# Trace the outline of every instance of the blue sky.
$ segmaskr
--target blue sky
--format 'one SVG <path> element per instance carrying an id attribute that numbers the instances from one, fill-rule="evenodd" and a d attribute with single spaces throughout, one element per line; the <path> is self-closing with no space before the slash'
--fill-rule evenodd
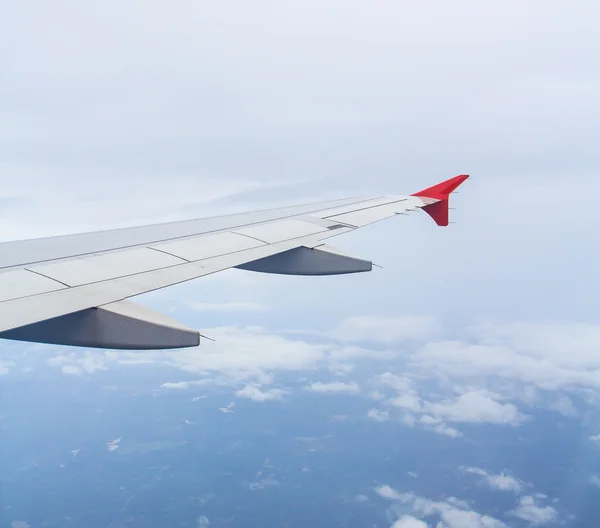
<path id="1" fill-rule="evenodd" d="M 60 376 L 88 376 L 137 362 L 174 366 L 181 374 L 160 383 L 217 383 L 229 387 L 232 397 L 268 404 L 284 401 L 291 391 L 339 392 L 373 401 L 368 419 L 380 425 L 390 421 L 466 442 L 474 423 L 519 429 L 539 410 L 578 421 L 593 447 L 600 425 L 593 411 L 598 404 L 600 328 L 595 240 L 598 232 L 600 79 L 596 63 L 600 48 L 596 23 L 600 9 L 594 2 L 510 1 L 490 5 L 479 2 L 307 1 L 210 4 L 182 1 L 175 10 L 156 2 L 104 2 L 93 6 L 65 0 L 48 5 L 30 0 L 17 3 L 0 19 L 0 239 L 5 240 L 210 215 L 360 194 L 410 193 L 462 172 L 473 176 L 452 199 L 454 225 L 438 229 L 426 215 L 397 218 L 333 240 L 332 244 L 384 266 L 364 275 L 323 278 L 282 277 L 231 271 L 140 298 L 217 339 L 198 351 L 138 354 L 40 348 L 6 343 L 0 373 L 21 376 L 43 363 Z M 410 490 L 379 489 L 392 506 L 417 504 Z M 523 511 L 540 513 L 534 496 L 522 494 Z M 421 527 L 416 520 L 397 515 L 394 528 Z M 291 373 L 307 381 L 292 389 L 279 379 Z M 451 505 L 428 504 L 443 517 Z M 496 474 L 469 473 L 495 483 Z M 416 505 L 407 515 L 423 515 Z"/>

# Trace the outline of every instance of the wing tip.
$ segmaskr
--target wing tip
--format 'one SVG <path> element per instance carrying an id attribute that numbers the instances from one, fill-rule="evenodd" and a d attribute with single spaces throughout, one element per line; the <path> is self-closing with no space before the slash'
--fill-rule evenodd
<path id="1" fill-rule="evenodd" d="M 442 200 L 447 199 L 450 194 L 471 176 L 467 174 L 461 174 L 413 194 L 412 196 L 419 196 Z"/>
<path id="2" fill-rule="evenodd" d="M 414 196 L 429 198 L 437 200 L 436 202 L 427 205 L 422 208 L 435 221 L 438 226 L 448 226 L 449 222 L 449 195 L 471 176 L 466 174 L 461 174 L 418 192 L 411 195 Z"/>

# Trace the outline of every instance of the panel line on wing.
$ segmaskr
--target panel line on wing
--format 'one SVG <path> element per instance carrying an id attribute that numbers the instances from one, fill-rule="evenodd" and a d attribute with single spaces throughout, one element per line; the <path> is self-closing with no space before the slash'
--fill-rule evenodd
<path id="1" fill-rule="evenodd" d="M 71 286 L 57 279 L 40 272 L 32 269 L 26 268 L 22 268 L 26 271 L 45 278 L 57 283 L 68 288 L 71 288 Z"/>
<path id="2" fill-rule="evenodd" d="M 323 218 L 330 218 L 347 214 L 353 213 L 357 213 L 365 210 L 372 209 L 406 201 L 409 199 L 407 198 L 403 198 L 401 199 L 391 200 L 383 203 L 369 206 L 361 208 L 353 209 L 349 211 L 341 212 L 327 215 Z"/>
<path id="3" fill-rule="evenodd" d="M 154 251 L 177 258 L 181 260 L 185 263 L 187 263 L 191 262 L 191 261 L 183 257 L 174 254 L 164 250 L 159 249 L 155 247 L 150 246 L 146 246 L 146 248 L 151 250 Z"/>
<path id="4" fill-rule="evenodd" d="M 269 242 L 266 241 L 258 238 L 254 236 L 248 235 L 248 234 L 236 231 L 231 231 L 231 233 L 244 237 L 260 242 L 264 244 L 269 245 Z"/>

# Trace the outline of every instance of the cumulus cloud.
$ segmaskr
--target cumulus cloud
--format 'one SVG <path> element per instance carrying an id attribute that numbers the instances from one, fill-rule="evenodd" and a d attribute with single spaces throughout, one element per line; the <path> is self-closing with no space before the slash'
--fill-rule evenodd
<path id="1" fill-rule="evenodd" d="M 94 352 L 89 350 L 85 350 L 80 352 L 74 352 L 53 357 L 46 362 L 52 366 L 61 367 L 61 371 L 65 374 L 75 375 L 90 374 L 107 368 L 106 362 L 107 356 L 100 352 Z"/>
<path id="2" fill-rule="evenodd" d="M 391 528 L 428 528 L 428 525 L 423 521 L 412 516 L 404 515 L 394 522 Z"/>
<path id="3" fill-rule="evenodd" d="M 463 436 L 463 433 L 456 429 L 447 425 L 447 424 L 442 423 L 433 427 L 433 430 L 435 433 L 450 437 L 451 438 L 458 438 Z"/>
<path id="4" fill-rule="evenodd" d="M 442 420 L 461 423 L 490 423 L 495 424 L 518 425 L 525 420 L 525 416 L 520 413 L 515 405 L 510 403 L 502 404 L 493 399 L 491 394 L 484 390 L 476 390 L 464 393 L 453 399 L 449 399 L 434 403 L 428 402 L 423 406 L 427 411 Z"/>
<path id="5" fill-rule="evenodd" d="M 176 366 L 191 372 L 202 371 L 226 371 L 224 372 L 267 370 L 300 370 L 313 367 L 323 360 L 328 349 L 327 345 L 309 343 L 299 340 L 290 339 L 271 333 L 264 329 L 256 327 L 239 328 L 229 327 L 211 329 L 209 334 L 218 341 L 206 347 L 202 354 L 198 354 L 196 350 L 182 350 L 168 355 L 171 360 Z"/>
<path id="6" fill-rule="evenodd" d="M 461 471 L 483 477 L 485 484 L 492 489 L 500 491 L 511 491 L 517 493 L 521 492 L 523 485 L 519 480 L 505 473 L 496 474 L 492 474 L 480 468 L 474 467 L 460 467 Z"/>
<path id="7" fill-rule="evenodd" d="M 61 368 L 64 373 L 75 374 L 91 373 L 123 365 L 135 366 L 141 364 L 162 364 L 178 368 L 183 371 L 204 376 L 217 374 L 226 376 L 230 379 L 239 380 L 254 378 L 263 384 L 268 371 L 295 371 L 314 368 L 326 365 L 327 354 L 333 348 L 331 344 L 316 344 L 282 336 L 259 327 L 220 327 L 204 330 L 218 341 L 206 345 L 201 354 L 195 349 L 184 349 L 173 351 L 139 351 L 134 352 L 122 351 L 85 351 L 59 355 L 48 360 L 49 365 Z M 210 380 L 200 380 L 181 382 L 170 382 L 162 388 L 180 389 L 211 382 Z"/>
<path id="8" fill-rule="evenodd" d="M 391 400 L 390 402 L 393 406 L 401 408 L 409 411 L 416 412 L 421 412 L 421 399 L 414 393 L 406 393 L 408 394 L 403 394 Z"/>
<path id="9" fill-rule="evenodd" d="M 411 379 L 405 376 L 401 376 L 390 372 L 386 372 L 377 376 L 376 377 L 375 382 L 383 386 L 389 387 L 397 391 L 409 392 L 410 393 L 414 392 L 415 388 L 415 382 Z"/>
<path id="10" fill-rule="evenodd" d="M 274 400 L 281 400 L 286 391 L 280 389 L 274 388 L 266 390 L 262 390 L 259 386 L 249 384 L 236 392 L 237 396 L 250 399 L 257 402 L 262 402 Z"/>
<path id="11" fill-rule="evenodd" d="M 538 505 L 536 499 L 532 496 L 523 496 L 519 501 L 518 505 L 512 513 L 513 515 L 534 525 L 544 525 L 556 520 L 558 517 L 558 512 L 549 505 L 543 506 Z"/>
<path id="12" fill-rule="evenodd" d="M 400 501 L 402 500 L 404 496 L 395 490 L 395 489 L 388 485 L 383 485 L 375 488 L 375 492 L 381 497 L 389 500 Z"/>
<path id="13" fill-rule="evenodd" d="M 402 505 L 399 511 L 403 511 L 407 505 L 412 507 L 414 512 L 420 517 L 439 516 L 439 522 L 437 526 L 442 526 L 446 528 L 507 528 L 506 524 L 499 520 L 490 516 L 471 510 L 466 502 L 452 497 L 444 501 L 436 501 L 421 497 L 411 493 L 400 493 L 388 485 L 384 485 L 375 488 L 375 492 L 383 498 L 396 502 Z"/>
<path id="14" fill-rule="evenodd" d="M 410 356 L 411 366 L 457 379 L 475 379 L 487 377 L 517 380 L 540 389 L 551 390 L 574 388 L 600 388 L 600 359 L 596 352 L 600 344 L 600 325 L 568 324 L 517 323 L 505 325 L 500 324 L 475 327 L 471 330 L 475 342 L 441 341 L 429 343 Z M 559 409 L 573 411 L 565 399 L 559 402 Z"/>
<path id="15" fill-rule="evenodd" d="M 464 436 L 461 432 L 446 423 L 487 423 L 499 425 L 518 425 L 528 418 L 513 404 L 496 401 L 502 398 L 499 394 L 493 393 L 484 389 L 462 389 L 462 393 L 436 401 L 425 400 L 419 393 L 419 387 L 414 380 L 404 375 L 398 375 L 388 372 L 374 377 L 374 383 L 394 389 L 397 395 L 382 402 L 393 408 L 399 408 L 402 412 L 402 421 L 411 427 L 418 423 L 432 431 L 453 438 Z"/>
<path id="16" fill-rule="evenodd" d="M 347 342 L 363 342 L 390 345 L 397 344 L 407 340 L 424 340 L 432 337 L 438 330 L 438 325 L 434 318 L 427 316 L 422 317 L 416 316 L 392 317 L 354 316 L 346 319 L 329 333 L 332 337 Z"/>
<path id="17" fill-rule="evenodd" d="M 319 382 L 315 382 L 311 384 L 306 386 L 305 390 L 318 393 L 335 393 L 356 394 L 360 392 L 360 387 L 354 382 L 349 383 L 337 382 L 331 382 L 327 383 Z"/>

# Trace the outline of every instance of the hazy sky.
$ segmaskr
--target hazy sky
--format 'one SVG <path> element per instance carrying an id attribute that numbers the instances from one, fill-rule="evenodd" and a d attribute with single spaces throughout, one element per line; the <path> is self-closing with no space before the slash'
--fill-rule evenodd
<path id="1" fill-rule="evenodd" d="M 106 2 L 85 5 L 75 1 L 41 2 L 25 1 L 6 7 L 0 21 L 0 168 L 1 238 L 7 239 L 212 214 L 332 196 L 411 192 L 461 172 L 474 176 L 454 201 L 456 226 L 438 230 L 427 217 L 395 220 L 334 241 L 385 266 L 371 275 L 318 282 L 319 287 L 345 293 L 362 304 L 367 294 L 385 311 L 430 310 L 445 315 L 486 316 L 598 321 L 595 241 L 598 229 L 600 81 L 600 40 L 596 26 L 600 9 L 594 2 L 528 1 L 484 2 L 305 1 L 216 3 Z M 306 282 L 285 279 L 291 289 Z M 259 278 L 261 288 L 275 282 Z"/>

